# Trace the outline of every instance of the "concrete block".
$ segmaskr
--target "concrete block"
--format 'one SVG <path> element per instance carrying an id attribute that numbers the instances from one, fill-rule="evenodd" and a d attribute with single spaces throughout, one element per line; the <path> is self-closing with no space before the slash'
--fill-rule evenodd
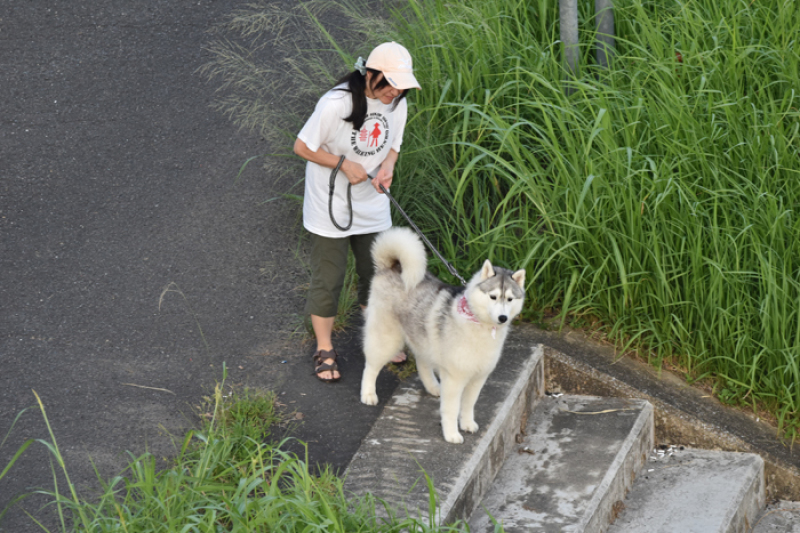
<path id="1" fill-rule="evenodd" d="M 633 486 L 616 521 L 607 533 L 749 533 L 765 504 L 764 462 L 758 455 L 732 452 L 669 448 L 651 456 Z"/>
<path id="2" fill-rule="evenodd" d="M 654 438 L 652 406 L 643 400 L 576 396 L 563 396 L 557 399 L 545 397 L 528 420 L 527 435 L 508 458 L 487 495 L 470 520 L 471 532 L 493 532 L 494 528 L 487 511 L 509 532 L 599 532 L 604 530 L 612 519 L 616 502 L 622 499 L 634 480 L 634 474 L 645 462 Z"/>
<path id="3" fill-rule="evenodd" d="M 447 443 L 443 438 L 439 420 L 439 399 L 427 395 L 417 377 L 400 385 L 354 456 L 346 472 L 345 491 L 361 495 L 370 493 L 384 500 L 403 515 L 404 508 L 413 516 L 429 517 L 429 493 L 424 474 L 430 475 L 437 494 L 438 504 L 435 520 L 441 523 L 450 523 L 469 516 L 492 482 L 525 425 L 527 414 L 544 393 L 543 348 L 522 342 L 511 331 L 499 364 L 487 382 L 476 404 L 475 415 L 480 428 L 476 434 L 463 433 L 466 441 L 461 445 Z"/>

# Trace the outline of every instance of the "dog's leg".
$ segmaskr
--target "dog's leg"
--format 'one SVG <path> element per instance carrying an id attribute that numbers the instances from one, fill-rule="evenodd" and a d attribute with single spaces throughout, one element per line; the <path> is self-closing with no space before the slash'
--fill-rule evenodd
<path id="1" fill-rule="evenodd" d="M 441 392 L 440 407 L 441 421 L 444 438 L 447 442 L 460 444 L 465 440 L 458 430 L 458 413 L 465 384 L 463 380 L 457 379 L 443 372 L 441 376 Z"/>
<path id="2" fill-rule="evenodd" d="M 474 419 L 474 408 L 478 397 L 484 385 L 488 375 L 477 377 L 466 385 L 461 401 L 460 422 L 460 426 L 462 430 L 472 433 L 477 432 L 479 426 Z"/>
<path id="3" fill-rule="evenodd" d="M 415 360 L 419 377 L 428 393 L 435 397 L 439 397 L 441 392 L 440 386 L 438 381 L 429 362 L 429 358 L 423 353 L 418 354 L 415 352 Z"/>
<path id="4" fill-rule="evenodd" d="M 371 305 L 367 310 L 364 332 L 365 369 L 362 376 L 361 393 L 361 402 L 368 405 L 377 405 L 378 401 L 376 390 L 376 380 L 381 369 L 403 348 L 404 344 L 400 324 L 386 314 L 379 314 L 377 309 L 372 309 L 377 305 Z"/>

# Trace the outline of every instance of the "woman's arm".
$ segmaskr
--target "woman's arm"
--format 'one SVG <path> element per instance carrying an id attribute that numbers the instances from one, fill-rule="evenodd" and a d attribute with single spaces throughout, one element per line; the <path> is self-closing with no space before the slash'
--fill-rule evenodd
<path id="1" fill-rule="evenodd" d="M 304 141 L 298 138 L 294 145 L 294 153 L 304 159 L 325 167 L 333 169 L 337 166 L 340 158 L 320 148 L 315 152 L 310 150 Z M 351 184 L 355 185 L 368 179 L 367 171 L 358 163 L 345 159 L 340 168 Z"/>

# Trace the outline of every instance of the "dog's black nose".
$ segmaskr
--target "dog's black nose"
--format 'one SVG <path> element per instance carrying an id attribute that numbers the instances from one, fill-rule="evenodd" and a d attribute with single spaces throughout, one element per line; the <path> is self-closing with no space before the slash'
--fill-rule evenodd
<path id="1" fill-rule="evenodd" d="M 498 318 L 498 319 L 500 323 L 504 323 L 508 320 L 507 316 L 503 315 L 500 315 Z"/>

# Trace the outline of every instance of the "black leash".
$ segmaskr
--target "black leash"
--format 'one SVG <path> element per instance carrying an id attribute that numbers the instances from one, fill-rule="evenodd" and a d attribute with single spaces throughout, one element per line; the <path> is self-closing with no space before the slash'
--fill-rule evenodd
<path id="1" fill-rule="evenodd" d="M 352 184 L 348 182 L 347 193 L 347 199 L 350 216 L 347 226 L 343 227 L 337 223 L 334 217 L 332 207 L 335 185 L 335 178 L 339 170 L 345 159 L 345 156 L 341 156 L 338 163 L 331 173 L 329 181 L 329 200 L 328 204 L 329 210 L 329 214 L 331 221 L 338 230 L 345 231 L 350 229 L 352 225 L 353 219 L 352 201 L 351 192 Z"/>
<path id="2" fill-rule="evenodd" d="M 441 254 L 432 244 L 405 212 L 394 198 L 382 184 L 379 184 L 380 189 L 389 199 L 395 207 L 403 216 L 414 230 L 431 250 L 447 268 L 450 273 L 454 276 L 466 287 L 467 282 L 461 277 L 457 271 Z M 342 231 L 346 231 L 352 226 L 353 216 L 351 192 L 352 184 L 348 183 L 347 198 L 350 215 L 348 225 L 345 227 L 340 226 L 335 220 L 333 214 L 332 206 L 335 184 L 335 178 L 339 170 L 345 159 L 345 156 L 341 156 L 337 165 L 332 171 L 329 182 L 329 212 L 330 218 L 335 227 Z M 374 179 L 370 175 L 369 179 Z"/>

